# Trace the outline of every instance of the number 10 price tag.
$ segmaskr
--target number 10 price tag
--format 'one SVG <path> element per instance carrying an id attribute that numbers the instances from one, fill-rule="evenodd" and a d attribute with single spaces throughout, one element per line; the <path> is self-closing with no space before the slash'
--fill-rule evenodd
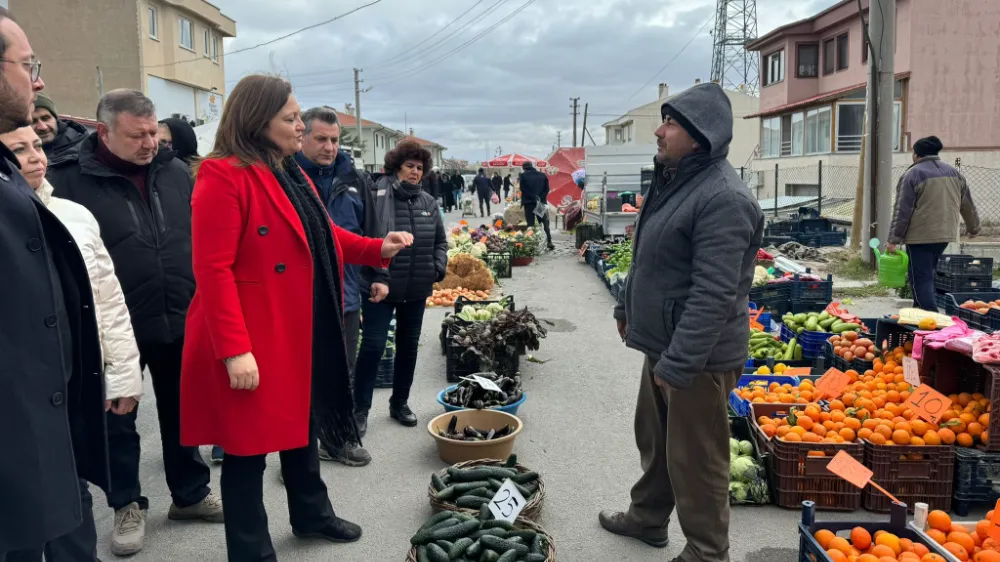
<path id="1" fill-rule="evenodd" d="M 508 477 L 489 503 L 489 509 L 496 519 L 513 523 L 526 504 L 526 500 Z"/>
<path id="2" fill-rule="evenodd" d="M 941 416 L 952 404 L 952 400 L 929 386 L 930 385 L 924 384 L 913 390 L 909 398 L 904 402 L 904 406 L 913 409 L 918 416 L 931 423 L 938 424 Z"/>

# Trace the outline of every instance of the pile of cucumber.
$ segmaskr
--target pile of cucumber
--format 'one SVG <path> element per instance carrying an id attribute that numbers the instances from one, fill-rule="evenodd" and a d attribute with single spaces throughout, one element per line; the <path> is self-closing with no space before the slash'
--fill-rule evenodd
<path id="1" fill-rule="evenodd" d="M 517 529 L 509 522 L 492 519 L 492 515 L 487 506 L 483 504 L 479 517 L 461 512 L 442 511 L 429 519 L 410 540 L 416 548 L 417 562 L 546 562 L 549 550 L 549 536 L 527 529 Z"/>
<path id="2" fill-rule="evenodd" d="M 514 468 L 517 462 L 516 455 L 511 455 L 503 466 L 479 466 L 464 468 L 448 467 L 443 477 L 436 473 L 431 474 L 431 485 L 436 492 L 434 496 L 437 500 L 453 504 L 458 507 L 472 510 L 479 509 L 492 499 L 508 477 L 524 498 L 529 501 L 538 492 L 539 476 L 535 471 L 521 472 Z"/>
<path id="3" fill-rule="evenodd" d="M 759 360 L 763 360 L 772 358 L 778 361 L 785 361 L 802 360 L 803 356 L 803 349 L 794 337 L 789 343 L 782 342 L 773 335 L 756 329 L 752 329 L 748 346 L 749 358 Z"/>
<path id="4" fill-rule="evenodd" d="M 856 331 L 861 328 L 861 324 L 845 322 L 841 319 L 824 311 L 819 313 L 814 312 L 794 314 L 786 313 L 782 318 L 783 323 L 787 328 L 795 333 L 799 334 L 804 331 L 819 332 L 838 334 L 847 331 Z"/>

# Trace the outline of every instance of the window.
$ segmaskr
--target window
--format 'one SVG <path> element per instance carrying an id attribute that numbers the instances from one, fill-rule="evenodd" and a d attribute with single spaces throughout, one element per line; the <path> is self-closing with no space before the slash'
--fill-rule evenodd
<path id="1" fill-rule="evenodd" d="M 616 129 L 615 130 L 615 140 L 620 141 L 622 140 L 622 129 L 618 128 Z"/>
<path id="2" fill-rule="evenodd" d="M 784 50 L 780 50 L 765 57 L 765 62 L 764 85 L 766 86 L 784 81 Z"/>
<path id="3" fill-rule="evenodd" d="M 818 77 L 819 59 L 819 45 L 815 43 L 811 44 L 801 44 L 797 46 L 797 77 L 802 78 L 811 78 Z"/>
<path id="4" fill-rule="evenodd" d="M 191 21 L 184 18 L 179 18 L 180 30 L 180 44 L 181 46 L 190 50 L 194 50 L 193 25 Z"/>
<path id="5" fill-rule="evenodd" d="M 761 156 L 764 158 L 780 157 L 781 131 L 781 117 L 766 118 L 761 121 L 762 126 L 761 151 Z"/>
<path id="6" fill-rule="evenodd" d="M 896 151 L 901 151 L 901 139 L 902 135 L 901 124 L 901 115 L 902 103 L 898 101 L 894 102 L 893 122 L 895 134 L 893 150 Z"/>
<path id="7" fill-rule="evenodd" d="M 845 33 L 837 38 L 837 70 L 844 70 L 848 68 L 849 64 L 849 35 Z"/>
<path id="8" fill-rule="evenodd" d="M 212 34 L 211 38 L 212 42 L 211 57 L 216 63 L 219 59 L 219 54 L 220 48 L 219 50 L 220 39 L 216 34 Z"/>
<path id="9" fill-rule="evenodd" d="M 804 134 L 804 152 L 807 154 L 817 154 L 830 152 L 831 148 L 831 131 L 832 111 L 831 107 L 823 107 L 809 111 L 805 113 Z"/>
<path id="10" fill-rule="evenodd" d="M 210 41 L 211 36 L 210 31 L 206 28 L 203 33 L 203 48 L 205 57 L 211 57 L 211 39 Z"/>
<path id="11" fill-rule="evenodd" d="M 860 152 L 864 130 L 865 103 L 838 103 L 836 148 L 836 152 Z"/>
<path id="12" fill-rule="evenodd" d="M 804 122 L 804 113 L 796 113 L 791 116 L 791 150 L 790 152 L 792 156 L 801 156 L 803 152 Z"/>
<path id="13" fill-rule="evenodd" d="M 148 6 L 147 9 L 149 37 L 154 39 L 158 39 L 158 16 L 156 7 L 152 6 Z"/>
<path id="14" fill-rule="evenodd" d="M 823 42 L 823 72 L 825 76 L 835 72 L 836 39 L 829 39 Z"/>

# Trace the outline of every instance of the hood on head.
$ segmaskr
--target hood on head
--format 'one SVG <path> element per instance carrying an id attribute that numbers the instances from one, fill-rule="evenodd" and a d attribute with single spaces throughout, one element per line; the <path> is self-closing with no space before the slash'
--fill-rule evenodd
<path id="1" fill-rule="evenodd" d="M 171 132 L 172 140 L 172 149 L 178 158 L 186 161 L 192 157 L 198 157 L 198 146 L 196 133 L 188 122 L 178 118 L 168 118 L 160 121 L 160 123 L 167 125 Z"/>
<path id="2" fill-rule="evenodd" d="M 720 85 L 713 83 L 703 83 L 692 87 L 668 99 L 661 107 L 661 117 L 671 114 L 678 116 L 678 121 L 694 137 L 702 137 L 703 141 L 707 141 L 708 145 L 702 148 L 713 158 L 722 158 L 727 157 L 733 134 L 733 119 L 731 102 Z"/>

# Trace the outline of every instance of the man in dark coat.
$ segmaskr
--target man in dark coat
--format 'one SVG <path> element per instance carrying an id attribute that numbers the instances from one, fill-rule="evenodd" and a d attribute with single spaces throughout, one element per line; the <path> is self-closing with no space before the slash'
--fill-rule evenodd
<path id="1" fill-rule="evenodd" d="M 126 300 L 143 366 L 148 366 L 155 394 L 166 480 L 173 501 L 168 511 L 169 519 L 223 522 L 222 502 L 209 488 L 210 472 L 197 447 L 183 447 L 180 442 L 180 371 L 186 313 L 195 289 L 192 269 L 190 203 L 193 181 L 189 167 L 169 150 L 159 150 L 155 107 L 147 97 L 135 90 L 119 89 L 105 93 L 97 107 L 98 130 L 82 143 L 75 159 L 49 171 L 55 195 L 85 206 L 99 222 L 101 236 L 110 254 Z M 107 498 L 116 515 L 112 538 L 112 552 L 130 554 L 142 549 L 148 499 L 142 495 L 138 473 L 140 450 L 135 424 L 137 408 L 131 414 L 108 419 L 112 480 L 117 486 Z"/>
<path id="2" fill-rule="evenodd" d="M 87 480 L 107 489 L 109 484 L 104 419 L 105 408 L 101 349 L 88 273 L 82 256 L 69 232 L 34 194 L 20 173 L 17 158 L 0 143 L 0 311 L 0 428 L 0 553 L 0 562 L 39 561 L 44 553 L 49 562 L 96 562 L 96 535 Z M 5 8 L 0 8 L 0 133 L 31 125 L 31 106 L 37 92 L 44 88 L 38 63 L 24 33 Z"/>
<path id="3" fill-rule="evenodd" d="M 487 214 L 491 214 L 490 204 L 493 188 L 491 181 L 486 175 L 484 168 L 479 168 L 477 175 L 473 181 L 473 186 L 478 198 L 481 217 L 485 217 Z M 485 212 L 482 210 L 485 202 Z"/>
<path id="4" fill-rule="evenodd" d="M 52 99 L 43 94 L 39 94 L 35 102 L 35 108 L 32 115 L 32 127 L 43 143 L 43 149 L 48 160 L 48 166 L 51 168 L 59 165 L 74 157 L 82 141 L 89 135 L 89 131 L 82 125 L 72 120 L 59 119 L 55 103 Z"/>
<path id="5" fill-rule="evenodd" d="M 511 175 L 509 172 L 503 179 L 503 195 L 505 201 L 509 196 L 512 183 L 511 179 Z"/>
<path id="6" fill-rule="evenodd" d="M 495 172 L 491 179 L 492 189 L 493 187 L 493 192 L 497 197 L 499 199 L 503 182 L 499 174 Z"/>
<path id="7" fill-rule="evenodd" d="M 545 174 L 535 169 L 532 162 L 526 161 L 522 166 L 522 172 L 519 176 L 519 183 L 522 194 L 522 207 L 524 211 L 527 225 L 533 227 L 537 219 L 541 222 L 547 239 L 547 248 L 550 250 L 554 249 L 551 236 L 548 211 L 547 207 L 543 216 L 539 218 L 535 213 L 536 209 L 539 205 L 547 206 L 547 198 L 550 190 L 548 178 Z"/>

